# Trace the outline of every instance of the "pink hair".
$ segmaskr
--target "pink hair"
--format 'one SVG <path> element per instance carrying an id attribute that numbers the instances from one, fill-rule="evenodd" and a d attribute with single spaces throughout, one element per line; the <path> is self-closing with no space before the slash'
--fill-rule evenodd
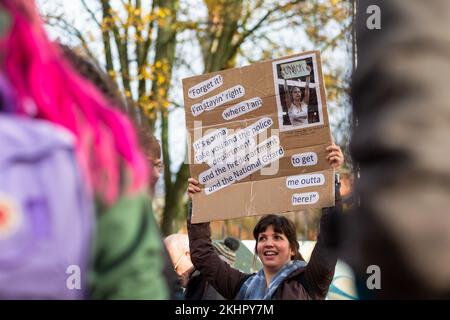
<path id="1" fill-rule="evenodd" d="M 112 108 L 96 87 L 76 73 L 64 59 L 58 47 L 49 41 L 33 0 L 0 0 L 0 5 L 4 6 L 11 16 L 12 23 L 9 34 L 0 40 L 0 52 L 2 52 L 3 63 L 2 67 L 10 82 L 17 92 L 19 107 L 14 112 L 28 116 L 45 119 L 63 126 L 73 132 L 77 139 L 77 156 L 89 184 L 97 195 L 109 204 L 116 200 L 122 190 L 120 178 L 124 176 L 126 180 L 126 191 L 135 191 L 147 187 L 148 173 L 146 161 L 138 145 L 135 130 L 130 121 L 122 114 Z M 131 177 L 120 173 L 125 164 L 124 173 L 131 173 Z M 30 101 L 33 101 L 34 112 L 30 112 Z"/>

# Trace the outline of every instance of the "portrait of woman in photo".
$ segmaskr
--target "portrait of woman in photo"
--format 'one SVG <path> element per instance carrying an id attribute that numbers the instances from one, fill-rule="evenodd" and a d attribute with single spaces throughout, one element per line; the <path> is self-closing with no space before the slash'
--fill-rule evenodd
<path id="1" fill-rule="evenodd" d="M 308 109 L 310 97 L 309 87 L 310 79 L 310 73 L 306 78 L 305 89 L 305 93 L 303 96 L 300 87 L 296 86 L 292 88 L 290 92 L 287 85 L 287 81 L 285 78 L 284 88 L 286 93 L 287 91 L 290 94 L 286 94 L 286 106 L 288 106 L 288 114 L 290 121 L 293 126 L 308 124 Z M 308 72 L 311 73 L 311 69 L 309 65 L 307 68 Z"/>

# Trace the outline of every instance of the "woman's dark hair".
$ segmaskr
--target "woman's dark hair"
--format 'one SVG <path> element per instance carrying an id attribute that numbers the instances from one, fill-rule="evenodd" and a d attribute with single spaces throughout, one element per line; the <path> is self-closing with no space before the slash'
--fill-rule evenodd
<path id="1" fill-rule="evenodd" d="M 291 98 L 293 99 L 293 94 L 295 89 L 298 88 L 300 90 L 301 98 L 302 103 L 304 99 L 304 89 L 302 89 L 302 88 L 298 86 L 294 86 L 294 88 L 293 86 L 289 92 Z"/>
<path id="2" fill-rule="evenodd" d="M 161 146 L 159 141 L 152 133 L 150 128 L 144 126 L 144 127 L 139 128 L 138 132 L 138 136 L 141 147 L 143 150 L 145 155 L 153 160 L 160 159 L 161 157 Z"/>
<path id="3" fill-rule="evenodd" d="M 290 247 L 294 252 L 294 256 L 290 260 L 304 260 L 299 251 L 299 246 L 296 235 L 296 231 L 294 223 L 290 220 L 283 216 L 279 215 L 275 215 L 271 214 L 262 217 L 258 222 L 255 227 L 253 231 L 253 235 L 256 241 L 255 248 L 255 255 L 257 255 L 257 250 L 258 238 L 259 234 L 265 231 L 271 225 L 275 232 L 285 235 L 288 240 Z"/>

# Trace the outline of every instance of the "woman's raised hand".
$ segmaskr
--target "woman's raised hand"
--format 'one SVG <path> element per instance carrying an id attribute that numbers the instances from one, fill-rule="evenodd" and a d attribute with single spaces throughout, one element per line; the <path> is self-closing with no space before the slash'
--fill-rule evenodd
<path id="1" fill-rule="evenodd" d="M 189 184 L 187 190 L 189 197 L 192 198 L 192 195 L 196 193 L 201 191 L 201 189 L 202 188 L 198 187 L 199 183 L 196 179 L 192 178 L 189 178 L 188 181 Z"/>
<path id="2" fill-rule="evenodd" d="M 325 149 L 328 151 L 327 159 L 330 165 L 333 169 L 337 170 L 341 167 L 344 162 L 344 156 L 340 147 L 333 143 Z"/>

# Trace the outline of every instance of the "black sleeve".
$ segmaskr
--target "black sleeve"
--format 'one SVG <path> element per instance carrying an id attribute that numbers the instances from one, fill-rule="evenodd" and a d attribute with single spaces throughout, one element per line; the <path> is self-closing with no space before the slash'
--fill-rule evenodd
<path id="1" fill-rule="evenodd" d="M 335 206 L 333 207 L 322 209 L 322 214 L 320 220 L 320 228 L 318 238 L 305 272 L 303 277 L 304 281 L 304 286 L 311 298 L 316 299 L 324 299 L 332 282 L 337 261 L 337 252 L 333 246 L 334 244 L 337 230 L 336 219 L 338 219 L 342 210 L 342 200 L 340 194 L 340 186 L 339 179 L 337 177 L 335 187 Z"/>

